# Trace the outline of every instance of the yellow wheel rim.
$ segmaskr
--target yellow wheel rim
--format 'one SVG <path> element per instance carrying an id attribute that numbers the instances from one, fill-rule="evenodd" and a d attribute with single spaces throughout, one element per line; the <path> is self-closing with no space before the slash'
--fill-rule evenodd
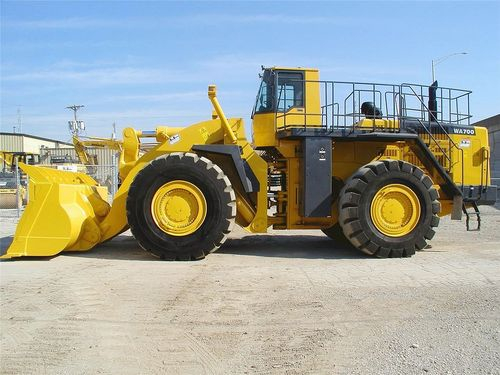
<path id="1" fill-rule="evenodd" d="M 201 227 L 206 217 L 207 207 L 206 201 L 204 196 L 200 189 L 192 183 L 181 180 L 176 180 L 167 183 L 160 187 L 156 192 L 153 197 L 151 205 L 151 211 L 153 219 L 158 227 L 167 234 L 174 236 L 183 236 L 191 234 Z"/>
<path id="2" fill-rule="evenodd" d="M 421 213 L 420 201 L 414 191 L 405 185 L 399 184 L 389 184 L 380 189 L 375 195 L 372 201 L 370 211 L 372 221 L 376 228 L 383 234 L 390 237 L 401 237 L 411 232 L 417 225 L 419 221 Z"/>

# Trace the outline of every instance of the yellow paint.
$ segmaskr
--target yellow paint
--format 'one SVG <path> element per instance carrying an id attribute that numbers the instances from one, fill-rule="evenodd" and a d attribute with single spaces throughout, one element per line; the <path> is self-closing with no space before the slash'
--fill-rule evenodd
<path id="1" fill-rule="evenodd" d="M 8 258 L 28 255 L 33 256 L 50 256 L 65 250 L 88 250 L 101 241 L 102 237 L 99 228 L 100 224 L 109 211 L 109 204 L 103 199 L 107 197 L 107 187 L 101 187 L 90 177 L 81 173 L 63 171 L 47 168 L 31 166 L 20 163 L 22 170 L 30 176 L 29 202 L 17 226 L 13 241 L 6 254 L 1 258 Z"/>
<path id="2" fill-rule="evenodd" d="M 154 195 L 151 204 L 151 211 L 153 219 L 158 227 L 167 234 L 174 236 L 183 236 L 191 234 L 200 228 L 206 218 L 207 208 L 207 204 L 204 195 L 198 187 L 187 181 L 179 180 L 175 180 L 167 183 L 160 187 Z"/>
<path id="3" fill-rule="evenodd" d="M 420 217 L 420 203 L 418 198 L 414 191 L 406 185 L 398 184 L 389 184 L 380 189 L 375 195 L 371 203 L 370 210 L 371 219 L 376 228 L 383 234 L 390 237 L 401 237 L 410 233 L 418 224 Z"/>
<path id="4" fill-rule="evenodd" d="M 216 85 L 210 85 L 208 89 L 208 96 L 213 106 L 215 111 L 220 119 L 226 135 L 231 139 L 231 143 L 237 143 L 237 138 L 232 129 L 220 105 L 216 96 Z"/>
<path id="5" fill-rule="evenodd" d="M 453 161 L 450 172 L 454 182 L 457 184 L 472 185 L 490 185 L 490 151 L 487 128 L 482 127 L 474 127 L 476 135 L 450 135 L 456 146 L 451 148 Z M 463 173 L 462 166 L 464 167 Z"/>
<path id="6" fill-rule="evenodd" d="M 448 199 L 440 199 L 441 209 L 438 215 L 441 217 L 450 215 L 452 213 L 453 207 L 453 201 Z M 440 197 L 445 196 L 443 193 L 439 193 Z M 440 187 L 438 185 L 438 192 L 440 191 Z"/>
<path id="7" fill-rule="evenodd" d="M 253 143 L 255 147 L 271 147 L 277 145 L 276 131 L 275 114 L 273 113 L 262 113 L 260 114 L 255 114 L 253 119 L 252 128 Z"/>
<path id="8" fill-rule="evenodd" d="M 246 140 L 244 137 L 244 130 L 241 138 L 238 142 L 238 144 L 241 148 L 242 152 L 242 157 L 248 164 L 256 176 L 256 177 L 260 184 L 260 190 L 256 193 L 256 208 L 254 208 L 255 216 L 248 225 L 242 225 L 243 228 L 252 233 L 263 233 L 267 232 L 268 225 L 267 216 L 267 163 L 260 157 Z M 255 206 L 255 205 L 249 202 L 245 202 L 250 206 Z M 244 198 L 240 196 L 240 200 Z"/>
<path id="9" fill-rule="evenodd" d="M 208 140 L 208 131 L 204 128 L 203 127 L 200 129 L 200 133 L 203 139 L 206 141 Z"/>
<path id="10" fill-rule="evenodd" d="M 387 119 L 369 119 L 365 118 L 354 124 L 354 127 L 361 130 L 366 129 L 371 131 L 379 129 L 387 131 L 388 129 L 396 132 L 399 128 L 399 120 Z"/>

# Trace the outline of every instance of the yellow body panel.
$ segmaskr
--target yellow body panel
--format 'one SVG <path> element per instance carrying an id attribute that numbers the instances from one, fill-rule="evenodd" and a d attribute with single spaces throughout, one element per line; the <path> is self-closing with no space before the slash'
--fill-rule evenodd
<path id="1" fill-rule="evenodd" d="M 61 171 L 48 168 L 30 166 L 20 163 L 22 170 L 30 176 L 30 186 L 29 203 L 17 227 L 13 241 L 6 254 L 1 258 L 8 258 L 28 255 L 33 256 L 50 256 L 65 250 L 88 250 L 101 240 L 99 225 L 104 216 L 109 212 L 109 206 L 105 199 L 107 195 L 107 188 L 99 186 L 91 177 L 81 173 Z"/>
<path id="2" fill-rule="evenodd" d="M 488 133 L 486 128 L 482 127 L 474 127 L 475 135 L 459 134 L 451 135 L 451 138 L 460 150 L 452 147 L 453 162 L 450 173 L 453 177 L 453 181 L 457 184 L 472 185 L 490 185 L 490 167 L 489 163 L 490 155 L 490 150 L 488 140 Z"/>
<path id="3" fill-rule="evenodd" d="M 249 143 L 245 140 L 238 141 L 238 143 L 242 149 L 242 158 L 246 160 L 260 184 L 260 191 L 256 193 L 256 198 L 257 206 L 255 210 L 255 215 L 251 221 L 242 222 L 237 219 L 237 223 L 249 232 L 254 233 L 263 233 L 267 232 L 268 225 L 267 210 L 267 164 L 255 151 Z M 237 203 L 243 199 L 238 193 L 237 195 Z M 237 206 L 240 207 L 241 203 Z"/>
<path id="4" fill-rule="evenodd" d="M 255 114 L 253 120 L 252 132 L 253 142 L 254 147 L 272 147 L 277 145 L 278 141 L 276 137 L 275 113 L 264 113 L 262 114 Z"/>
<path id="5" fill-rule="evenodd" d="M 355 128 L 363 130 L 364 129 L 370 130 L 374 130 L 381 129 L 386 131 L 388 130 L 397 131 L 399 128 L 399 121 L 390 119 L 369 119 L 365 118 L 355 124 Z"/>

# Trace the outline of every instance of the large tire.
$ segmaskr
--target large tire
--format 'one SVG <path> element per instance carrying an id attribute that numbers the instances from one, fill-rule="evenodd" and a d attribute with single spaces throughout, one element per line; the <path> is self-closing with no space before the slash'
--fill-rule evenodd
<path id="1" fill-rule="evenodd" d="M 131 230 L 141 247 L 164 260 L 191 260 L 202 259 L 208 254 L 216 250 L 223 244 L 234 225 L 236 213 L 236 200 L 234 191 L 228 178 L 223 172 L 221 168 L 206 158 L 192 153 L 172 153 L 153 160 L 138 173 L 130 187 L 127 199 L 127 218 Z M 203 211 L 204 215 L 199 218 L 196 225 L 191 232 L 184 233 L 169 229 L 164 222 L 159 221 L 156 204 L 166 198 L 165 215 L 168 217 L 169 194 L 157 198 L 158 192 L 162 192 L 170 184 L 184 185 L 194 190 L 202 201 L 200 207 L 196 206 L 196 212 Z M 170 191 L 179 191 L 174 189 Z"/>
<path id="2" fill-rule="evenodd" d="M 370 163 L 359 169 L 346 183 L 340 195 L 339 204 L 339 222 L 345 235 L 354 246 L 367 254 L 382 258 L 391 257 L 395 258 L 412 256 L 416 250 L 423 250 L 427 245 L 427 240 L 432 239 L 435 233 L 433 228 L 438 226 L 440 207 L 438 192 L 433 186 L 432 180 L 419 168 L 407 162 L 392 160 L 384 160 Z M 384 227 L 380 218 L 385 212 L 389 212 L 388 216 L 392 215 L 391 206 L 393 202 L 402 207 L 398 212 L 402 212 L 401 225 L 395 225 L 396 234 L 390 233 L 391 228 Z M 387 199 L 383 194 L 399 194 L 396 199 L 386 201 L 388 206 L 374 206 L 382 207 L 381 211 L 374 210 L 372 218 L 372 207 L 379 199 Z M 400 188 L 403 193 L 390 192 L 393 187 Z M 398 202 L 399 196 L 404 197 Z M 409 205 L 407 201 L 415 203 Z M 383 211 L 381 215 L 376 214 Z"/>
<path id="3" fill-rule="evenodd" d="M 338 244 L 350 244 L 350 241 L 348 240 L 343 232 L 343 230 L 339 223 L 338 222 L 332 226 L 328 228 L 321 229 L 323 233 L 333 240 Z"/>

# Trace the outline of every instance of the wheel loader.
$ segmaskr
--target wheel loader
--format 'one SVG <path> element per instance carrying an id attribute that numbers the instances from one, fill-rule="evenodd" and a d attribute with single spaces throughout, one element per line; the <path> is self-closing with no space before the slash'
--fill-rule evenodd
<path id="1" fill-rule="evenodd" d="M 107 190 L 86 174 L 52 170 L 37 166 L 21 165 L 30 178 L 30 201 L 19 223 L 12 243 L 2 258 L 29 256 L 51 256 L 64 251 L 84 251 L 89 250 L 129 229 L 143 249 L 164 260 L 198 260 L 221 247 L 236 223 L 251 233 L 264 233 L 269 229 L 319 229 L 335 241 L 348 242 L 364 253 L 378 257 L 408 257 L 425 248 L 434 235 L 441 217 L 447 215 L 459 221 L 465 213 L 467 229 L 480 229 L 479 205 L 495 204 L 497 187 L 490 184 L 488 133 L 485 127 L 470 126 L 469 97 L 471 91 L 440 87 L 436 81 L 430 86 L 411 84 L 384 84 L 319 80 L 319 70 L 306 68 L 263 67 L 260 86 L 252 114 L 253 142 L 247 139 L 242 118 L 226 118 L 217 98 L 215 85 L 208 86 L 208 95 L 214 110 L 210 119 L 184 127 L 157 126 L 154 131 L 124 128 L 119 159 L 120 186 L 110 206 L 107 201 Z"/>

